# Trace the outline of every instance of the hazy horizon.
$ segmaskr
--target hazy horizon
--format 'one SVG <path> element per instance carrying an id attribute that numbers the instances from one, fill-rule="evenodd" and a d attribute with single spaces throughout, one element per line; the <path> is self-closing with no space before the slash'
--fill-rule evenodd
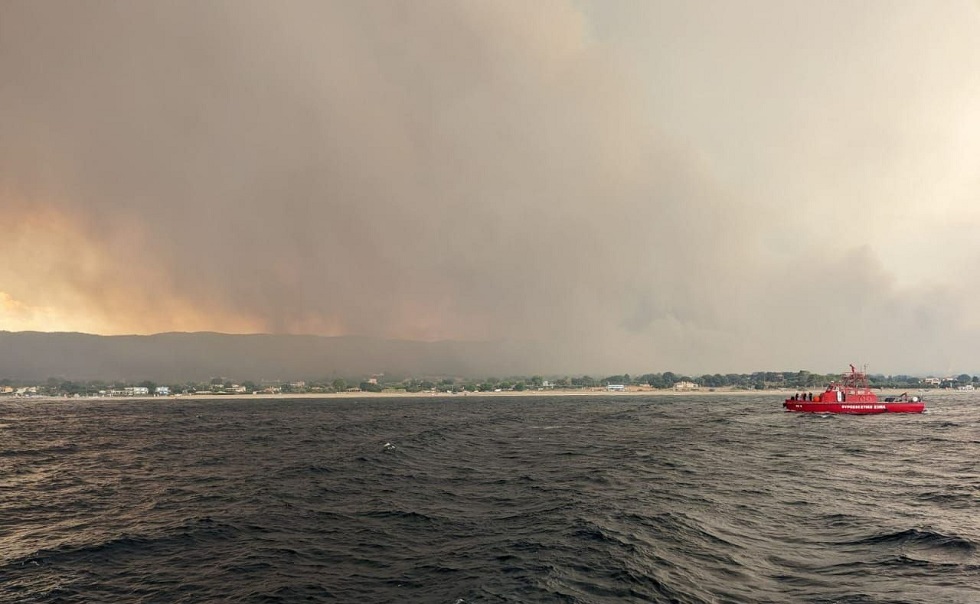
<path id="1" fill-rule="evenodd" d="M 405 377 L 446 376 L 477 378 L 542 375 L 547 377 L 572 376 L 644 375 L 669 372 L 692 377 L 721 374 L 747 375 L 759 372 L 808 372 L 818 375 L 841 375 L 848 368 L 792 367 L 777 365 L 736 372 L 708 368 L 694 372 L 677 371 L 675 367 L 647 367 L 635 363 L 611 372 L 598 367 L 561 367 L 539 363 L 534 359 L 545 358 L 533 343 L 498 341 L 419 341 L 386 339 L 369 336 L 320 336 L 312 334 L 226 333 L 209 331 L 103 335 L 78 332 L 0 331 L 0 378 L 43 380 L 52 377 L 73 380 L 99 380 L 108 379 L 141 380 L 168 372 L 165 380 L 208 379 L 218 374 L 243 379 L 252 374 L 286 376 L 290 379 L 318 379 L 324 376 L 394 374 Z M 971 370 L 899 372 L 883 366 L 854 365 L 869 375 L 931 377 L 952 377 L 963 374 L 980 375 Z M 131 341 L 129 345 L 106 345 L 106 339 Z M 24 354 L 46 360 L 42 365 L 22 358 Z M 262 346 L 241 348 L 241 344 L 262 340 Z M 352 342 L 367 344 L 367 348 L 344 346 Z M 319 340 L 319 345 L 310 349 L 309 338 Z M 133 340 L 143 342 L 134 349 Z M 305 342 L 302 347 L 292 337 Z"/>
<path id="2" fill-rule="evenodd" d="M 973 276 L 980 252 L 980 3 L 968 0 L 804 4 L 773 1 L 605 3 L 586 0 L 466 3 L 433 1 L 133 2 L 45 3 L 11 0 L 0 5 L 0 236 L 0 330 L 116 334 L 196 332 L 358 336 L 407 341 L 525 342 L 540 366 L 618 373 L 632 368 L 700 374 L 798 368 L 834 373 L 854 362 L 897 374 L 972 373 L 980 367 L 980 284 Z"/>

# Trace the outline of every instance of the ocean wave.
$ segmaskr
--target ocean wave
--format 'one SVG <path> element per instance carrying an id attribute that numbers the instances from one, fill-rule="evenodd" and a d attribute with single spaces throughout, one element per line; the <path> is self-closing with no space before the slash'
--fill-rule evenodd
<path id="1" fill-rule="evenodd" d="M 968 552 L 975 552 L 978 545 L 970 539 L 953 534 L 948 535 L 940 532 L 927 529 L 911 528 L 899 531 L 877 533 L 860 539 L 843 542 L 842 545 L 863 546 L 897 546 L 902 547 L 911 546 Z"/>
<path id="2" fill-rule="evenodd" d="M 77 443 L 65 443 L 55 444 L 43 447 L 29 448 L 10 448 L 0 449 L 0 457 L 26 457 L 73 454 L 77 452 L 81 449 Z"/>

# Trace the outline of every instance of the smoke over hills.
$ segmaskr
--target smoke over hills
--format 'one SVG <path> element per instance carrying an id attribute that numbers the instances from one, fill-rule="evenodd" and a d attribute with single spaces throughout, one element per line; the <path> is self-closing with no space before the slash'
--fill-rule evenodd
<path id="1" fill-rule="evenodd" d="M 520 375 L 540 353 L 526 344 L 445 342 L 427 343 L 359 337 L 330 337 L 291 335 L 236 335 L 209 333 L 169 333 L 146 336 L 102 336 L 74 333 L 0 332 L 0 378 L 34 381 L 55 377 L 72 380 L 152 380 L 162 382 L 205 381 L 216 376 L 238 379 L 291 381 L 340 377 L 355 377 L 381 373 L 398 376 L 433 376 L 442 375 L 468 377 Z"/>
<path id="2" fill-rule="evenodd" d="M 980 226 L 980 10 L 968 3 L 690 3 L 348 1 L 51 3 L 7 0 L 0 13 L 0 329 L 116 334 L 197 331 L 358 336 L 380 340 L 534 342 L 530 366 L 568 371 L 739 371 L 780 365 L 831 371 L 852 360 L 900 372 L 932 367 L 980 370 L 973 343 L 980 334 L 976 284 L 964 278 L 980 261 L 975 232 Z M 509 348 L 495 363 L 511 363 Z"/>

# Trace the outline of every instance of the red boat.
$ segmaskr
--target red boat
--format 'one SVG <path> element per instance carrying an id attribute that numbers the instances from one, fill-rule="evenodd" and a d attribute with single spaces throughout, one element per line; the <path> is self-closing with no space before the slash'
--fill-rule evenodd
<path id="1" fill-rule="evenodd" d="M 815 394 L 801 393 L 785 400 L 783 406 L 787 411 L 832 414 L 923 413 L 925 406 L 919 397 L 905 394 L 895 397 L 890 397 L 881 402 L 868 385 L 866 372 L 857 371 L 852 364 L 850 373 L 844 373 L 839 381 L 831 382 L 823 393 Z"/>

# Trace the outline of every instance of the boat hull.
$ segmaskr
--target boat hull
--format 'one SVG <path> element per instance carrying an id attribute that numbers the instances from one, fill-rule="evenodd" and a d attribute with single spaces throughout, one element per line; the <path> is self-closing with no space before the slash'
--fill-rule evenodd
<path id="1" fill-rule="evenodd" d="M 922 413 L 925 408 L 925 402 L 818 402 L 791 400 L 784 401 L 784 407 L 787 411 L 824 414 L 868 414 L 891 413 Z"/>

